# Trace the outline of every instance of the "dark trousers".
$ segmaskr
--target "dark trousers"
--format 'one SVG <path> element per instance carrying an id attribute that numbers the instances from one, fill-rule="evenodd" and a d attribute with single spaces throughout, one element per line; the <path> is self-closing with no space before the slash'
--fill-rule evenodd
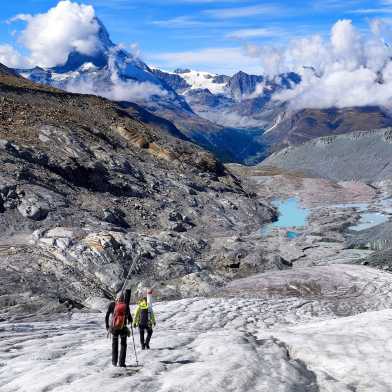
<path id="1" fill-rule="evenodd" d="M 121 346 L 120 352 L 119 365 L 120 366 L 125 366 L 126 357 L 127 345 L 127 332 L 123 330 L 121 331 L 117 331 L 113 332 L 112 341 L 112 364 L 117 367 L 118 359 L 118 354 L 119 336 L 121 340 L 120 344 Z"/>
<path id="2" fill-rule="evenodd" d="M 142 348 L 146 348 L 145 347 L 149 348 L 149 345 L 150 341 L 153 331 L 151 327 L 149 326 L 139 326 L 140 337 L 140 341 Z M 145 331 L 147 331 L 147 336 L 145 341 L 145 339 Z"/>

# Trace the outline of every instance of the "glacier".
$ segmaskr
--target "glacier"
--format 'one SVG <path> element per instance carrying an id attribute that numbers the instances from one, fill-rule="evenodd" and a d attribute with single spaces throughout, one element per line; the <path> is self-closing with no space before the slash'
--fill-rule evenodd
<path id="1" fill-rule="evenodd" d="M 389 364 L 392 359 L 391 341 L 392 301 L 392 275 L 363 266 L 341 265 L 326 266 L 270 272 L 234 281 L 214 297 L 194 298 L 155 303 L 154 307 L 158 321 L 149 351 L 141 351 L 136 330 L 135 335 L 139 366 L 135 362 L 132 339 L 128 340 L 127 368 L 116 368 L 111 365 L 111 343 L 106 334 L 102 313 L 74 314 L 55 321 L 0 324 L 1 341 L 0 358 L 0 383 L 2 392 L 85 391 L 100 391 L 107 392 L 120 390 L 169 392 L 264 391 L 335 391 L 391 391 L 392 382 L 389 378 Z"/>

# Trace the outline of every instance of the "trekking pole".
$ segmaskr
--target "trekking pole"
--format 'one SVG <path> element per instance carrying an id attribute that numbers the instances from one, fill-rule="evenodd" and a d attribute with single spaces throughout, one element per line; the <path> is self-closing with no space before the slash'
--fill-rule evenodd
<path id="1" fill-rule="evenodd" d="M 121 293 L 123 293 L 128 280 L 137 264 L 138 263 L 141 256 L 140 252 L 137 252 L 137 254 L 135 258 L 133 258 L 133 260 L 127 275 L 121 289 Z"/>
<path id="2" fill-rule="evenodd" d="M 132 336 L 133 344 L 135 355 L 136 363 L 138 367 L 139 365 L 137 355 L 137 353 L 135 343 L 134 336 L 133 327 L 131 323 L 131 332 Z"/>

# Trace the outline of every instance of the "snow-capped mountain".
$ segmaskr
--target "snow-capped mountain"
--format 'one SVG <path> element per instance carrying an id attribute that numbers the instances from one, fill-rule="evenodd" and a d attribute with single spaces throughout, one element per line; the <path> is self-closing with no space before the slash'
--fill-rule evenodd
<path id="1" fill-rule="evenodd" d="M 223 75 L 219 75 L 207 72 L 198 71 L 187 69 L 177 69 L 173 72 L 164 71 L 157 68 L 152 68 L 152 71 L 180 94 L 186 94 L 192 90 L 203 89 L 208 89 L 213 94 L 223 94 L 227 83 L 230 77 Z"/>
<path id="2" fill-rule="evenodd" d="M 268 128 L 274 124 L 282 109 L 282 103 L 271 99 L 273 94 L 282 90 L 291 88 L 301 81 L 300 75 L 293 73 L 283 74 L 273 78 L 268 78 L 261 75 L 251 75 L 241 71 L 231 76 L 214 74 L 186 69 L 178 69 L 173 72 L 167 72 L 154 68 L 153 73 L 163 80 L 180 95 L 182 95 L 195 113 L 219 125 L 244 128 L 251 128 L 255 127 Z"/>
<path id="3" fill-rule="evenodd" d="M 155 75 L 145 63 L 136 56 L 130 53 L 120 46 L 115 45 L 111 40 L 106 29 L 100 20 L 96 18 L 99 28 L 99 46 L 93 55 L 87 55 L 74 51 L 70 53 L 65 64 L 45 69 L 38 67 L 31 69 L 18 69 L 19 74 L 33 81 L 54 86 L 68 91 L 102 95 L 114 100 L 137 102 L 154 111 L 159 110 L 160 105 L 167 107 L 172 107 L 178 110 L 192 111 L 183 98 L 179 96 L 176 92 L 161 79 Z"/>

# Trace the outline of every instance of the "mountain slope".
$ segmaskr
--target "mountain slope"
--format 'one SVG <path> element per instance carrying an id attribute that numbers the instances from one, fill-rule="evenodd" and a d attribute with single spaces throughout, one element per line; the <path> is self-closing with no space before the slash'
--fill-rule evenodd
<path id="1" fill-rule="evenodd" d="M 260 166 L 271 166 L 291 170 L 295 170 L 338 181 L 347 180 L 354 180 L 371 183 L 387 179 L 392 179 L 392 168 L 390 164 L 392 151 L 392 128 L 380 129 L 382 130 L 364 131 L 359 131 L 342 135 L 324 137 L 312 140 L 298 146 L 291 146 L 271 155 Z"/>
<path id="2" fill-rule="evenodd" d="M 274 262 L 255 248 L 259 245 L 246 242 L 239 244 L 244 256 L 242 267 L 233 271 L 228 267 L 236 258 L 236 251 L 232 251 L 218 239 L 252 231 L 274 216 L 274 210 L 249 197 L 238 180 L 225 169 L 212 155 L 193 144 L 173 136 L 171 129 L 152 128 L 128 113 L 120 106 L 101 97 L 72 94 L 35 84 L 15 76 L 3 67 L 0 79 L 0 223 L 2 234 L 0 241 L 0 318 L 36 317 L 72 309 L 87 309 L 92 298 L 111 298 L 119 288 L 133 261 L 136 267 L 130 283 L 135 290 L 137 284 L 157 284 L 160 288 L 160 295 L 167 298 L 209 291 L 225 280 L 274 266 Z M 259 255 L 258 263 L 247 263 L 247 255 L 253 259 L 254 252 Z"/>
<path id="3" fill-rule="evenodd" d="M 365 131 L 371 129 L 377 129 L 392 126 L 392 117 L 378 107 L 355 107 L 340 109 L 335 108 L 327 109 L 304 109 L 294 113 L 283 115 L 281 120 L 278 123 L 265 133 L 265 142 L 278 148 L 287 145 L 297 145 L 318 137 L 348 133 L 356 131 Z"/>

